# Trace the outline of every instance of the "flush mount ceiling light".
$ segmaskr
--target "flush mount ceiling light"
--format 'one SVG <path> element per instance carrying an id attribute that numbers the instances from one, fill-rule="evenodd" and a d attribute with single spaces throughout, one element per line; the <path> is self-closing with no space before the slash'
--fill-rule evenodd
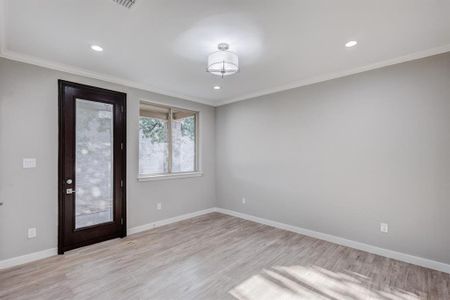
<path id="1" fill-rule="evenodd" d="M 208 57 L 208 63 L 207 72 L 222 77 L 234 74 L 239 71 L 239 65 L 238 58 L 237 54 L 230 51 L 228 51 L 229 45 L 225 43 L 220 43 L 218 46 L 218 51 L 211 53 Z"/>
<path id="2" fill-rule="evenodd" d="M 356 46 L 358 42 L 353 40 L 354 41 L 350 41 L 345 44 L 346 47 L 348 48 Z"/>
<path id="3" fill-rule="evenodd" d="M 217 85 L 212 88 L 215 90 L 220 90 L 221 88 L 222 87 Z"/>
<path id="4" fill-rule="evenodd" d="M 100 46 L 96 45 L 91 45 L 91 49 L 97 52 L 102 52 L 103 50 L 104 49 Z"/>

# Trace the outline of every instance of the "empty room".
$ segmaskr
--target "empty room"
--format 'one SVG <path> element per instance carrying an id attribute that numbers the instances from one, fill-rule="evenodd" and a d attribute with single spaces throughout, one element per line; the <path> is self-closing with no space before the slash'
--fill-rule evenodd
<path id="1" fill-rule="evenodd" d="M 0 300 L 45 299 L 266 300 L 316 299 L 335 300 L 450 300 L 450 0 L 189 0 L 0 0 Z"/>

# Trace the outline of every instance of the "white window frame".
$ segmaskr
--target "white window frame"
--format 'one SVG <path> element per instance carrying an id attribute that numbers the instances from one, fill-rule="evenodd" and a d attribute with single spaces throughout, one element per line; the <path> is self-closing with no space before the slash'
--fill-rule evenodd
<path id="1" fill-rule="evenodd" d="M 139 102 L 139 109 L 142 104 L 146 104 L 150 105 L 157 106 L 169 109 L 168 128 L 168 173 L 151 174 L 145 175 L 139 173 L 139 166 L 138 169 L 138 174 L 137 179 L 140 181 L 151 181 L 158 180 L 175 179 L 195 177 L 199 177 L 203 175 L 201 167 L 201 151 L 200 142 L 201 138 L 200 121 L 200 112 L 184 107 L 168 105 L 169 104 L 142 99 Z M 195 170 L 188 172 L 172 172 L 172 142 L 172 119 L 173 121 L 172 111 L 177 109 L 186 110 L 195 113 L 195 123 L 196 127 L 195 138 Z M 138 133 L 137 147 L 138 151 L 138 167 L 139 165 L 139 140 L 140 138 Z M 139 129 L 140 108 L 138 111 L 138 127 Z"/>

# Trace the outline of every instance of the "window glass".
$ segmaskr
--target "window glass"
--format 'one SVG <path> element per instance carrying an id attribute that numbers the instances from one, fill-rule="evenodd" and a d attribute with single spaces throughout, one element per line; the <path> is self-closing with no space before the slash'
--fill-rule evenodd
<path id="1" fill-rule="evenodd" d="M 197 170 L 198 154 L 198 140 L 197 131 L 198 113 L 191 111 L 177 108 L 169 107 L 143 102 L 140 106 L 139 129 L 139 172 L 140 176 L 166 174 L 199 171 Z"/>
<path id="2" fill-rule="evenodd" d="M 196 147 L 195 143 L 196 139 L 196 128 L 195 115 L 179 119 L 173 119 L 172 124 L 172 172 L 191 172 L 195 170 L 195 159 Z"/>
<path id="3" fill-rule="evenodd" d="M 160 174 L 168 172 L 168 129 L 168 121 L 156 118 L 146 117 L 139 117 L 139 173 L 144 175 L 151 174 Z"/>

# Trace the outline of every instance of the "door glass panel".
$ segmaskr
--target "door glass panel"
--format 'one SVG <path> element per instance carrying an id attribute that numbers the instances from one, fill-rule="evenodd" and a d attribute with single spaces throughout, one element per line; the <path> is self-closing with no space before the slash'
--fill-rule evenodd
<path id="1" fill-rule="evenodd" d="M 75 229 L 113 221 L 113 105 L 109 104 L 90 101 L 80 99 L 76 99 L 76 114 L 75 177 L 76 190 L 75 191 Z"/>

